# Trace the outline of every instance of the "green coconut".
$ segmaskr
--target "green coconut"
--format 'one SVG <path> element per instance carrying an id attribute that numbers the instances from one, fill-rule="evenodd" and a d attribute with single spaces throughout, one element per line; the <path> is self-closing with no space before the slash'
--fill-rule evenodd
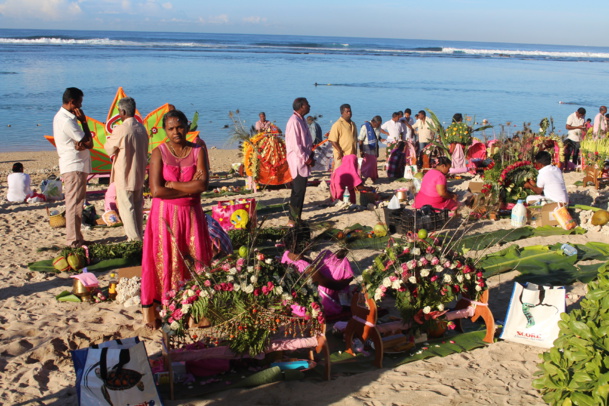
<path id="1" fill-rule="evenodd" d="M 53 261 L 53 266 L 57 271 L 62 272 L 66 271 L 70 269 L 70 266 L 68 262 L 64 256 L 57 256 Z"/>
<path id="2" fill-rule="evenodd" d="M 71 268 L 75 271 L 77 271 L 83 268 L 84 266 L 84 259 L 81 255 L 73 253 L 69 253 L 67 258 L 67 262 Z"/>
<path id="3" fill-rule="evenodd" d="M 599 225 L 603 226 L 609 222 L 609 212 L 605 210 L 597 210 L 592 217 L 591 221 L 592 225 Z"/>

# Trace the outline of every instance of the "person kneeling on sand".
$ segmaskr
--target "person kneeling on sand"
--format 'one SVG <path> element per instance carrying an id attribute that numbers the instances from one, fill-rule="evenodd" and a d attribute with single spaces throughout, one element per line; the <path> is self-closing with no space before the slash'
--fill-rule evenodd
<path id="1" fill-rule="evenodd" d="M 545 151 L 540 151 L 535 157 L 535 165 L 539 171 L 536 183 L 532 178 L 526 182 L 524 187 L 530 189 L 535 193 L 544 197 L 551 202 L 568 204 L 568 195 L 561 170 L 552 164 L 552 158 L 549 152 Z"/>

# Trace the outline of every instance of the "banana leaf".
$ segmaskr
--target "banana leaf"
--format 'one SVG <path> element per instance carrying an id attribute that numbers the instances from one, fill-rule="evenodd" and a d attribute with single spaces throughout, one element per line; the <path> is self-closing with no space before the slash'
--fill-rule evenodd
<path id="1" fill-rule="evenodd" d="M 584 283 L 588 283 L 596 278 L 601 270 L 601 268 L 606 269 L 609 267 L 609 261 L 599 264 L 582 265 L 578 265 L 579 272 L 578 275 L 578 280 Z"/>
<path id="2" fill-rule="evenodd" d="M 461 239 L 456 245 L 455 249 L 460 250 L 464 248 L 468 250 L 480 250 L 498 244 L 502 244 L 530 237 L 534 235 L 534 230 L 530 227 L 521 227 L 523 228 L 501 230 L 497 230 L 492 232 L 482 233 L 475 234 Z"/>
<path id="3" fill-rule="evenodd" d="M 576 247 L 579 251 L 584 252 L 580 259 L 585 260 L 595 259 L 604 260 L 609 259 L 609 244 L 600 242 L 589 242 L 584 245 L 577 244 Z"/>
<path id="4" fill-rule="evenodd" d="M 577 260 L 577 256 L 566 257 L 558 247 L 558 249 L 540 245 L 520 248 L 516 245 L 511 245 L 505 249 L 493 254 L 483 257 L 477 265 L 484 269 L 484 274 L 487 278 L 497 274 L 513 270 L 517 270 L 523 274 L 533 274 L 552 279 L 559 276 L 562 278 L 566 277 L 571 280 L 562 283 L 569 283 L 576 279 L 577 269 L 574 265 Z"/>
<path id="5" fill-rule="evenodd" d="M 139 265 L 141 264 L 141 258 L 116 258 L 112 259 L 104 260 L 94 264 L 87 265 L 87 270 L 91 272 L 104 272 L 115 269 Z M 57 270 L 53 266 L 53 259 L 49 260 L 46 260 L 29 263 L 28 268 L 33 271 L 52 273 L 57 273 Z"/>
<path id="6" fill-rule="evenodd" d="M 577 235 L 584 234 L 588 231 L 580 227 L 577 227 L 571 230 L 565 230 L 561 227 L 547 226 L 538 227 L 533 229 L 533 236 L 542 236 L 565 235 Z"/>

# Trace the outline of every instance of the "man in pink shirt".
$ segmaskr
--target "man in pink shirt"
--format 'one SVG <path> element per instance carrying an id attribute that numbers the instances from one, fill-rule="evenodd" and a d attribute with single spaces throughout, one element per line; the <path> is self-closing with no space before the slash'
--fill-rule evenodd
<path id="1" fill-rule="evenodd" d="M 288 121 L 286 126 L 285 137 L 286 143 L 287 161 L 292 179 L 292 190 L 290 200 L 290 209 L 288 226 L 295 226 L 301 217 L 308 177 L 310 174 L 310 169 L 314 163 L 312 149 L 312 140 L 308 126 L 304 117 L 310 110 L 310 106 L 306 98 L 301 97 L 294 99 L 293 106 L 294 113 Z"/>

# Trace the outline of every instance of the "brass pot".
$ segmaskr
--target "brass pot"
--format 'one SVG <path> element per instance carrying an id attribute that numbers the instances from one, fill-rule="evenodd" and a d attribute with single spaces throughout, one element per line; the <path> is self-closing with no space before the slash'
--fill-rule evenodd
<path id="1" fill-rule="evenodd" d="M 79 279 L 75 278 L 73 280 L 73 294 L 80 297 L 85 296 L 89 296 L 90 292 L 88 288 L 82 284 L 82 283 Z"/>
<path id="2" fill-rule="evenodd" d="M 408 193 L 407 189 L 399 189 L 396 191 L 396 195 L 399 201 L 404 201 L 408 199 Z"/>

